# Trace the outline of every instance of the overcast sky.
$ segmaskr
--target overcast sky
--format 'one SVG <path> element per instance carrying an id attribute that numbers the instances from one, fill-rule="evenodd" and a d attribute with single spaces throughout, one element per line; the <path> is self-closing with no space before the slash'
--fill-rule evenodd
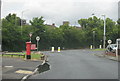
<path id="1" fill-rule="evenodd" d="M 63 24 L 61 23 L 64 21 L 69 21 L 71 25 L 76 25 L 78 24 L 77 21 L 78 20 L 82 18 L 87 18 L 92 16 L 92 12 L 93 13 L 98 17 L 102 18 L 102 16 L 100 15 L 105 14 L 107 18 L 108 17 L 114 20 L 115 22 L 118 18 L 118 1 L 120 1 L 120 0 L 4 0 L 4 1 L 2 0 L 2 18 L 9 14 L 10 13 L 16 13 L 17 15 L 17 16 L 21 17 L 23 11 L 23 18 L 27 20 L 28 21 L 32 19 L 34 17 L 38 17 L 43 16 L 46 22 L 44 23 L 50 24 L 54 23 L 58 26 Z"/>

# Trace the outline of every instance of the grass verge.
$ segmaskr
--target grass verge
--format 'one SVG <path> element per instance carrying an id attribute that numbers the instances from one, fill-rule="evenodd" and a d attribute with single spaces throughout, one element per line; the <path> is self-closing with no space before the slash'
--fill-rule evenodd
<path id="1" fill-rule="evenodd" d="M 105 51 L 107 49 L 93 49 L 93 51 Z"/>
<path id="2" fill-rule="evenodd" d="M 5 57 L 12 57 L 19 58 L 23 58 L 24 60 L 24 57 L 22 56 L 17 55 L 18 54 L 22 54 L 26 55 L 25 51 L 24 53 L 18 52 L 12 52 L 14 53 L 10 52 L 10 53 L 8 51 L 8 54 L 16 54 L 16 55 L 2 55 Z M 31 53 L 31 59 L 40 59 L 42 55 L 42 54 Z M 0 56 L 2 56 L 1 54 Z M 26 59 L 26 56 L 25 57 Z"/>

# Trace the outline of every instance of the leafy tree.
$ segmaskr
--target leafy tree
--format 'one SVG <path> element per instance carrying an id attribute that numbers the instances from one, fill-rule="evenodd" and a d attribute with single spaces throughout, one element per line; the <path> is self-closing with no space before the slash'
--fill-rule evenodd
<path id="1" fill-rule="evenodd" d="M 86 45 L 91 44 L 92 44 L 93 40 L 92 42 L 93 38 L 93 31 L 95 31 L 95 44 L 97 45 L 98 44 L 102 44 L 103 36 L 104 25 L 104 21 L 99 18 L 98 19 L 95 15 L 93 18 L 91 17 L 87 19 L 82 19 L 78 20 L 78 23 L 84 28 L 83 32 L 84 30 L 86 32 L 86 36 L 84 37 L 87 37 L 86 40 L 90 41 L 88 42 L 86 41 L 85 45 L 86 43 Z M 109 19 L 111 18 L 106 18 L 106 35 L 107 39 L 105 40 L 111 39 L 115 44 L 115 42 L 118 37 L 118 35 L 116 34 L 118 34 L 117 30 L 118 32 L 118 27 L 113 20 Z M 117 22 L 119 23 L 119 19 Z M 85 25 L 85 29 L 84 27 Z"/>
<path id="2" fill-rule="evenodd" d="M 48 49 L 53 46 L 56 48 L 60 46 L 60 47 L 71 48 L 84 48 L 88 47 L 92 44 L 94 39 L 95 46 L 98 47 L 98 45 L 103 44 L 103 39 L 104 21 L 101 19 L 96 17 L 96 16 L 88 18 L 89 19 L 79 19 L 78 22 L 81 26 L 82 28 L 79 29 L 74 27 L 75 26 L 69 26 L 69 24 L 65 24 L 60 26 L 61 27 L 52 27 L 44 24 L 44 21 L 42 16 L 40 17 L 32 18 L 34 19 L 30 20 L 30 25 L 23 25 L 23 27 L 22 32 L 21 29 L 21 25 L 20 18 L 15 15 L 17 14 L 9 14 L 4 18 L 2 20 L 2 30 L 3 52 L 4 50 L 13 51 L 20 51 L 25 50 L 26 47 L 24 46 L 26 45 L 25 42 L 30 41 L 29 33 L 33 32 L 32 33 L 32 43 L 36 43 L 36 36 L 40 36 L 41 39 L 40 40 L 39 46 L 40 50 L 47 49 Z M 106 35 L 107 39 L 105 40 L 111 39 L 115 44 L 116 39 L 120 37 L 118 34 L 120 31 L 120 19 L 118 19 L 117 24 L 112 19 L 108 18 L 106 18 Z M 21 35 L 21 31 L 23 34 Z"/>
<path id="3" fill-rule="evenodd" d="M 42 15 L 39 19 L 38 17 L 31 19 L 33 20 L 30 20 L 31 25 L 39 29 L 41 29 L 42 32 L 44 29 L 44 21 Z"/>
<path id="4" fill-rule="evenodd" d="M 2 36 L 3 34 L 2 38 L 3 44 L 2 42 L 3 46 L 3 50 L 10 50 L 10 49 L 14 50 L 18 49 L 17 46 L 16 47 L 17 43 L 19 46 L 20 41 L 17 39 L 21 39 L 19 30 L 19 26 L 18 26 L 15 24 L 16 18 L 19 18 L 15 16 L 17 15 L 13 14 L 12 15 L 10 14 L 3 19 L 2 20 Z M 17 48 L 15 48 L 11 47 L 14 46 Z"/>
<path id="5" fill-rule="evenodd" d="M 80 27 L 86 28 L 88 24 L 88 20 L 86 19 L 80 19 L 79 21 L 78 19 L 78 23 L 82 26 Z"/>
<path id="6" fill-rule="evenodd" d="M 120 25 L 120 17 L 117 21 L 117 24 Z"/>

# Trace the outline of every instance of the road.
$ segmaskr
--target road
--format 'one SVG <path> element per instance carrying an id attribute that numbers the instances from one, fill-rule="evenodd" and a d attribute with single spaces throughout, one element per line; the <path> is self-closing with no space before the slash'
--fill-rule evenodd
<path id="1" fill-rule="evenodd" d="M 103 52 L 99 51 L 83 50 L 64 50 L 66 51 L 61 51 L 59 54 L 58 52 L 52 53 L 50 51 L 44 52 L 43 53 L 49 56 L 48 57 L 48 58 L 50 66 L 50 70 L 39 74 L 34 75 L 28 79 L 118 79 L 118 62 L 114 61 L 101 57 L 96 56 L 93 54 L 100 54 Z"/>

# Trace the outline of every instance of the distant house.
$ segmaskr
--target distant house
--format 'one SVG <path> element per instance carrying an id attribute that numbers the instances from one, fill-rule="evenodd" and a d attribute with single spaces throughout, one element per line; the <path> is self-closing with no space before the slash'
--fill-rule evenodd
<path id="1" fill-rule="evenodd" d="M 78 29 L 82 29 L 82 27 L 74 26 L 74 27 Z"/>
<path id="2" fill-rule="evenodd" d="M 63 25 L 69 25 L 70 24 L 69 21 L 63 21 Z"/>
<path id="3" fill-rule="evenodd" d="M 44 24 L 47 26 L 49 26 L 55 28 L 56 27 L 54 22 L 53 24 L 52 22 L 52 25 L 48 24 Z"/>

